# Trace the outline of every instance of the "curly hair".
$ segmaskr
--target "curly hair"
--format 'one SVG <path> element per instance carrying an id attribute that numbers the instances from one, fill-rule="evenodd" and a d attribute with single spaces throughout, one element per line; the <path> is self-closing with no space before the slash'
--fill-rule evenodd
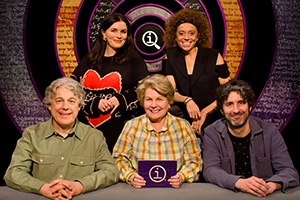
<path id="1" fill-rule="evenodd" d="M 216 99 L 217 103 L 217 109 L 222 109 L 223 105 L 227 100 L 230 93 L 232 92 L 236 92 L 240 94 L 244 101 L 248 103 L 249 107 L 251 107 L 254 105 L 255 101 L 255 94 L 250 85 L 246 82 L 242 80 L 237 80 L 233 79 L 223 85 L 219 86 L 216 91 L 217 97 Z"/>
<path id="2" fill-rule="evenodd" d="M 183 23 L 190 23 L 194 25 L 197 29 L 199 34 L 199 38 L 197 44 L 198 47 L 210 47 L 211 39 L 211 35 L 209 22 L 208 22 L 207 18 L 197 11 L 189 9 L 181 9 L 170 18 L 165 24 L 165 34 L 166 48 L 176 47 L 177 46 L 176 37 L 176 31 L 179 25 Z"/>

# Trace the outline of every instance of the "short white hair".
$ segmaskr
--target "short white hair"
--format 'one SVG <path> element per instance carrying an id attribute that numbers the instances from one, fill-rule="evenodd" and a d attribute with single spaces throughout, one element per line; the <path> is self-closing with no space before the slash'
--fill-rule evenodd
<path id="1" fill-rule="evenodd" d="M 62 77 L 53 81 L 46 89 L 45 92 L 45 97 L 43 101 L 43 102 L 47 107 L 51 105 L 52 99 L 56 96 L 56 92 L 57 88 L 62 87 L 64 87 L 74 92 L 74 95 L 78 97 L 79 99 L 79 106 L 81 106 L 85 105 L 84 98 L 85 100 L 85 93 L 80 83 L 75 80 L 71 78 L 66 77 Z"/>

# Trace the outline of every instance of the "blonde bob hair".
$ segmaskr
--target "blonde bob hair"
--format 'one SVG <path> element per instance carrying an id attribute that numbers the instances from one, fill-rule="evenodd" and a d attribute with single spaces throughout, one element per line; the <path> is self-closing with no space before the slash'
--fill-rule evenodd
<path id="1" fill-rule="evenodd" d="M 148 88 L 152 88 L 153 89 L 157 92 L 163 96 L 167 98 L 167 100 L 170 105 L 173 104 L 174 100 L 174 93 L 175 93 L 174 89 L 172 85 L 169 81 L 164 75 L 158 74 L 152 74 L 143 79 L 141 83 L 138 86 L 136 90 L 138 100 L 140 101 L 140 105 L 143 107 L 144 106 L 145 94 L 145 93 Z"/>

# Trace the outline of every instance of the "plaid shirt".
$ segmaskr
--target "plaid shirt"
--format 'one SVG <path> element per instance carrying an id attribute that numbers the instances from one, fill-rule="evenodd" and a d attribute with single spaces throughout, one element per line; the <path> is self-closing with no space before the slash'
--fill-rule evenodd
<path id="1" fill-rule="evenodd" d="M 137 164 L 138 160 L 177 160 L 177 172 L 182 175 L 183 181 L 192 182 L 198 179 L 197 173 L 202 170 L 202 159 L 200 154 L 201 150 L 199 145 L 197 144 L 195 135 L 190 125 L 186 120 L 173 116 L 168 113 L 166 117 L 165 123 L 161 131 L 157 132 L 153 128 L 149 119 L 145 114 L 131 120 L 126 123 L 113 151 L 113 156 L 121 173 L 119 178 L 124 181 L 128 181 L 128 179 L 133 173 L 137 172 Z"/>

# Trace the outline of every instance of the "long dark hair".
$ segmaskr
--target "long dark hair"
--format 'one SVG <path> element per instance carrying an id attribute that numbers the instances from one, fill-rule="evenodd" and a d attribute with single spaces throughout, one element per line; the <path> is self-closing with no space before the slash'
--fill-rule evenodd
<path id="1" fill-rule="evenodd" d="M 103 40 L 103 36 L 101 32 L 102 30 L 105 31 L 113 24 L 116 22 L 122 21 L 126 23 L 127 29 L 127 38 L 125 43 L 117 52 L 113 57 L 113 61 L 117 63 L 117 64 L 121 64 L 128 60 L 129 56 L 130 50 L 133 49 L 133 39 L 131 35 L 130 25 L 128 21 L 122 14 L 118 13 L 112 13 L 107 16 L 103 21 L 101 25 L 97 39 L 94 46 L 91 51 L 88 55 L 88 61 L 87 61 L 89 66 L 94 69 L 97 68 L 102 68 L 102 61 L 106 48 L 106 41 Z"/>

